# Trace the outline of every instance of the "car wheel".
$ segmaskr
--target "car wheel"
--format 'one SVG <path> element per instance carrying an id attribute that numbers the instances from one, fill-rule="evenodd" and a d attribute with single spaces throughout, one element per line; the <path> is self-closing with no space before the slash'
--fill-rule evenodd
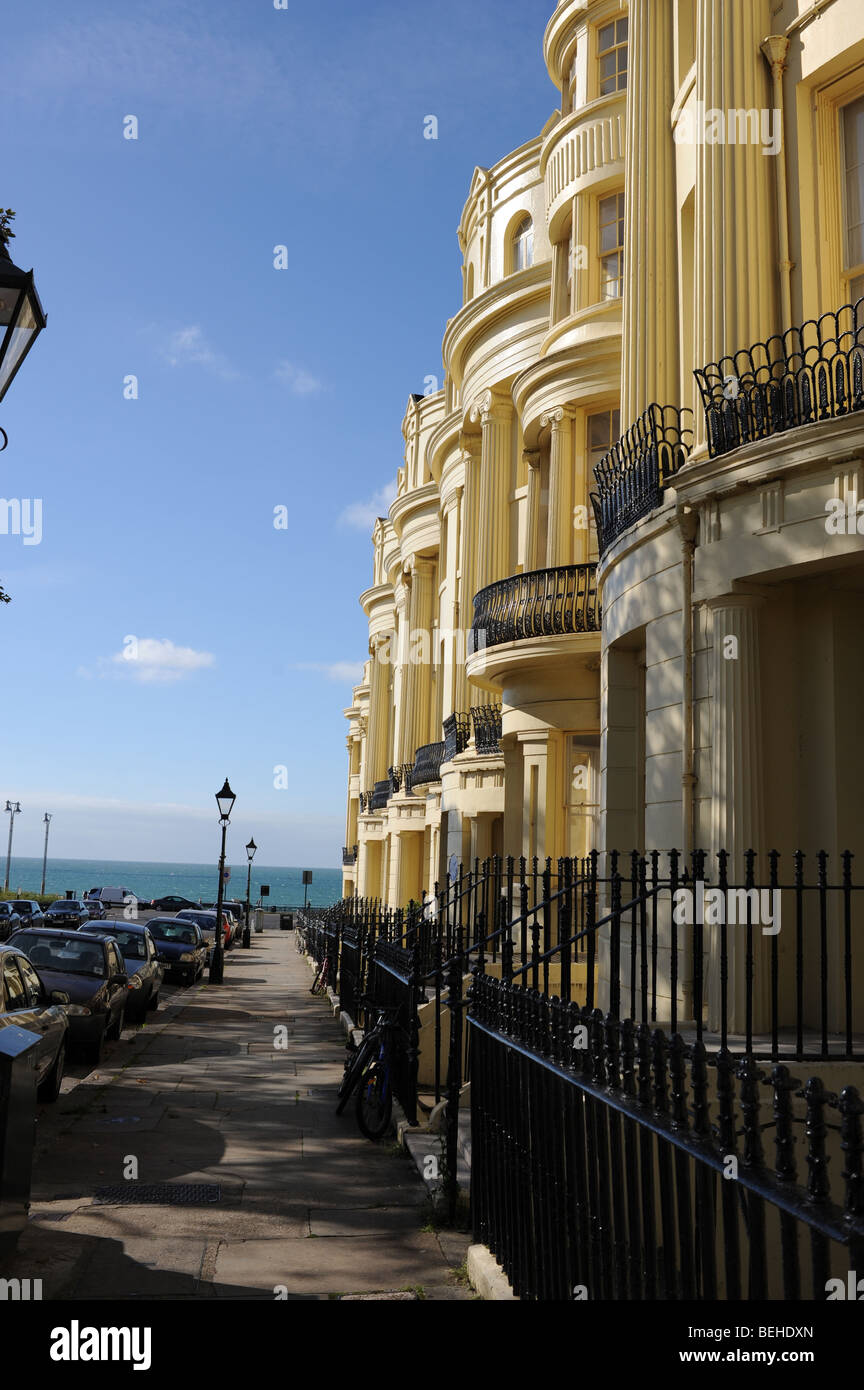
<path id="1" fill-rule="evenodd" d="M 66 1042 L 65 1037 L 61 1042 L 52 1068 L 37 1090 L 37 1098 L 40 1102 L 47 1103 L 55 1102 L 59 1097 L 65 1066 Z"/>
<path id="2" fill-rule="evenodd" d="M 147 1008 L 148 1011 L 154 1011 L 158 1008 L 159 996 L 158 990 L 154 992 L 151 992 L 151 996 L 148 1001 Z"/>
<path id="3" fill-rule="evenodd" d="M 118 1040 L 125 1025 L 126 1004 L 124 1003 L 118 1012 L 116 1021 L 109 1024 L 105 1031 L 105 1038 L 111 1041 Z"/>
<path id="4" fill-rule="evenodd" d="M 101 1061 L 105 1037 L 105 1029 L 103 1028 L 99 1033 L 96 1039 L 90 1042 L 82 1049 L 85 1060 L 92 1066 L 98 1066 Z"/>

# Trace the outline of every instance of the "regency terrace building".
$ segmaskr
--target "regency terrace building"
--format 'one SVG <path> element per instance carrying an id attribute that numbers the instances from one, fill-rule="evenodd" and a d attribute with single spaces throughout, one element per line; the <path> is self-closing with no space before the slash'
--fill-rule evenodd
<path id="1" fill-rule="evenodd" d="M 374 527 L 371 585 L 359 598 L 369 622 L 369 658 L 347 714 L 349 765 L 344 891 L 402 907 L 444 881 L 454 858 L 582 856 L 592 849 L 728 852 L 730 873 L 743 875 L 746 850 L 835 854 L 862 846 L 864 643 L 864 303 L 864 187 L 864 5 L 854 0 L 560 0 L 543 36 L 543 58 L 561 101 L 542 130 L 490 168 L 476 168 L 458 229 L 464 292 L 444 330 L 444 388 L 408 399 L 397 499 Z"/>

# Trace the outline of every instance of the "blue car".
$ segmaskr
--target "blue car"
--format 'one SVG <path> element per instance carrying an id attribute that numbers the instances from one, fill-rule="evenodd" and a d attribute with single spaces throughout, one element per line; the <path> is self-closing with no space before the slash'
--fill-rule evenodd
<path id="1" fill-rule="evenodd" d="M 156 944 L 146 924 L 130 921 L 109 919 L 89 925 L 86 932 L 113 938 L 119 947 L 128 976 L 127 988 L 129 992 L 125 1014 L 130 1021 L 141 1022 L 148 1011 L 158 1008 L 159 992 L 164 979 L 165 967 L 159 958 Z"/>
<path id="2" fill-rule="evenodd" d="M 206 947 L 200 929 L 195 923 L 172 917 L 157 916 L 147 921 L 146 926 L 155 943 L 159 961 L 164 965 L 166 980 L 175 979 L 190 986 L 203 975 L 207 957 Z"/>

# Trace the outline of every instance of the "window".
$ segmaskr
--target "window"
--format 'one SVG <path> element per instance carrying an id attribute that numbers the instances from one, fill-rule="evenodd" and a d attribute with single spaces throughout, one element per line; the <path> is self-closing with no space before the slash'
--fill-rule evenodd
<path id="1" fill-rule="evenodd" d="M 621 298 L 623 290 L 624 210 L 624 192 L 602 198 L 599 203 L 599 239 L 601 274 L 600 297 L 604 300 L 612 300 Z"/>
<path id="2" fill-rule="evenodd" d="M 43 992 L 41 982 L 31 963 L 23 957 L 18 957 L 17 962 L 19 970 L 23 979 L 27 995 L 27 1002 L 30 1007 L 37 1008 L 41 1006 L 43 1001 Z"/>
<path id="3" fill-rule="evenodd" d="M 627 84 L 627 62 L 628 20 L 624 18 L 605 25 L 598 30 L 599 94 L 603 96 L 626 90 Z"/>
<path id="4" fill-rule="evenodd" d="M 845 197 L 844 202 L 844 275 L 850 299 L 855 302 L 864 295 L 864 97 L 842 108 L 843 157 Z"/>
<path id="5" fill-rule="evenodd" d="M 16 1011 L 27 1007 L 27 999 L 23 983 L 14 957 L 7 957 L 3 964 L 3 976 L 5 988 L 6 1004 L 6 1010 L 10 1012 Z"/>
<path id="6" fill-rule="evenodd" d="M 513 239 L 513 273 L 533 266 L 534 239 L 533 222 L 530 217 L 525 217 L 516 228 Z"/>

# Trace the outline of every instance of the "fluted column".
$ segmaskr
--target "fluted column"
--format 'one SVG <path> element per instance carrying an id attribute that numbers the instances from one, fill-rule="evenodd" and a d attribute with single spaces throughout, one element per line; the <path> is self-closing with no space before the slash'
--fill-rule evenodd
<path id="1" fill-rule="evenodd" d="M 371 784 L 386 777 L 389 765 L 390 737 L 390 663 L 382 659 L 383 652 L 392 653 L 393 633 L 373 638 L 370 644 L 370 652 L 372 656 L 367 764 Z"/>
<path id="2" fill-rule="evenodd" d="M 695 210 L 695 366 L 699 367 L 771 336 L 778 328 L 777 244 L 774 209 L 775 164 L 759 143 L 709 143 L 704 134 L 698 141 Z M 770 30 L 769 0 L 747 0 L 747 4 L 697 0 L 697 114 L 720 111 L 725 122 L 731 109 L 771 110 L 771 87 L 760 45 Z M 696 410 L 696 444 L 705 443 L 706 428 L 703 410 Z"/>
<path id="3" fill-rule="evenodd" d="M 573 516 L 572 418 L 564 408 L 560 407 L 541 417 L 541 425 L 551 429 L 548 513 L 545 567 L 550 568 L 570 564 L 572 554 Z"/>
<path id="4" fill-rule="evenodd" d="M 403 667 L 402 702 L 403 709 L 401 750 L 399 760 L 401 764 L 413 763 L 416 749 L 429 741 L 431 694 L 431 632 L 433 612 L 433 585 L 436 566 L 434 560 L 415 556 L 410 560 L 411 580 L 408 627 L 409 631 L 407 661 Z"/>
<path id="5" fill-rule="evenodd" d="M 511 478 L 511 445 L 512 403 L 488 390 L 480 398 L 471 410 L 471 421 L 480 421 L 482 434 L 478 507 L 477 563 L 474 577 L 476 586 L 475 593 L 492 583 L 507 576 L 510 556 L 509 541 L 509 502 Z"/>
<path id="6" fill-rule="evenodd" d="M 470 631 L 473 621 L 473 599 L 477 589 L 477 567 L 481 538 L 479 514 L 480 502 L 480 480 L 481 462 L 479 442 L 469 437 L 463 452 L 465 479 L 459 547 L 459 592 L 458 599 L 461 628 L 463 632 Z M 463 651 L 457 653 L 458 661 L 454 682 L 454 712 L 464 712 L 469 708 L 469 690 Z"/>
<path id="7" fill-rule="evenodd" d="M 626 153 L 622 387 L 622 426 L 626 428 L 653 402 L 677 404 L 680 392 L 677 251 L 677 204 L 675 182 L 675 148 L 670 129 L 670 114 L 673 102 L 673 0 L 630 0 L 629 17 Z M 738 12 L 739 7 L 722 0 L 720 6 Z"/>
<path id="8" fill-rule="evenodd" d="M 455 684 L 458 669 L 464 665 L 465 629 L 470 625 L 468 617 L 463 617 L 460 607 L 458 584 L 463 488 L 459 486 L 449 493 L 443 507 L 446 518 L 446 552 L 443 556 L 445 589 L 442 597 L 441 620 L 443 650 L 441 716 L 443 720 L 454 712 L 456 695 Z M 440 729 L 434 728 L 431 735 L 431 742 L 439 741 L 441 734 Z"/>
<path id="9" fill-rule="evenodd" d="M 540 567 L 537 555 L 540 501 L 540 475 L 541 455 L 539 450 L 525 450 L 523 456 L 527 470 L 527 495 L 524 570 L 528 572 Z"/>
<path id="10" fill-rule="evenodd" d="M 756 862 L 757 882 L 764 882 L 767 869 L 764 838 L 759 613 L 763 600 L 754 595 L 726 594 L 707 602 L 713 614 L 712 695 L 712 856 L 709 872 L 715 876 L 717 851 L 724 849 L 728 852 L 728 878 L 730 885 L 745 886 L 745 852 L 752 848 L 760 854 Z M 736 927 L 727 932 L 729 959 L 728 977 L 729 1027 L 737 1031 L 744 1027 L 746 950 L 745 933 Z M 720 1027 L 720 942 L 717 928 L 706 928 L 708 963 L 709 1027 Z M 764 940 L 758 928 L 754 934 L 754 952 L 757 960 L 756 1019 L 758 1023 L 764 972 L 758 970 L 759 958 L 764 954 Z"/>

